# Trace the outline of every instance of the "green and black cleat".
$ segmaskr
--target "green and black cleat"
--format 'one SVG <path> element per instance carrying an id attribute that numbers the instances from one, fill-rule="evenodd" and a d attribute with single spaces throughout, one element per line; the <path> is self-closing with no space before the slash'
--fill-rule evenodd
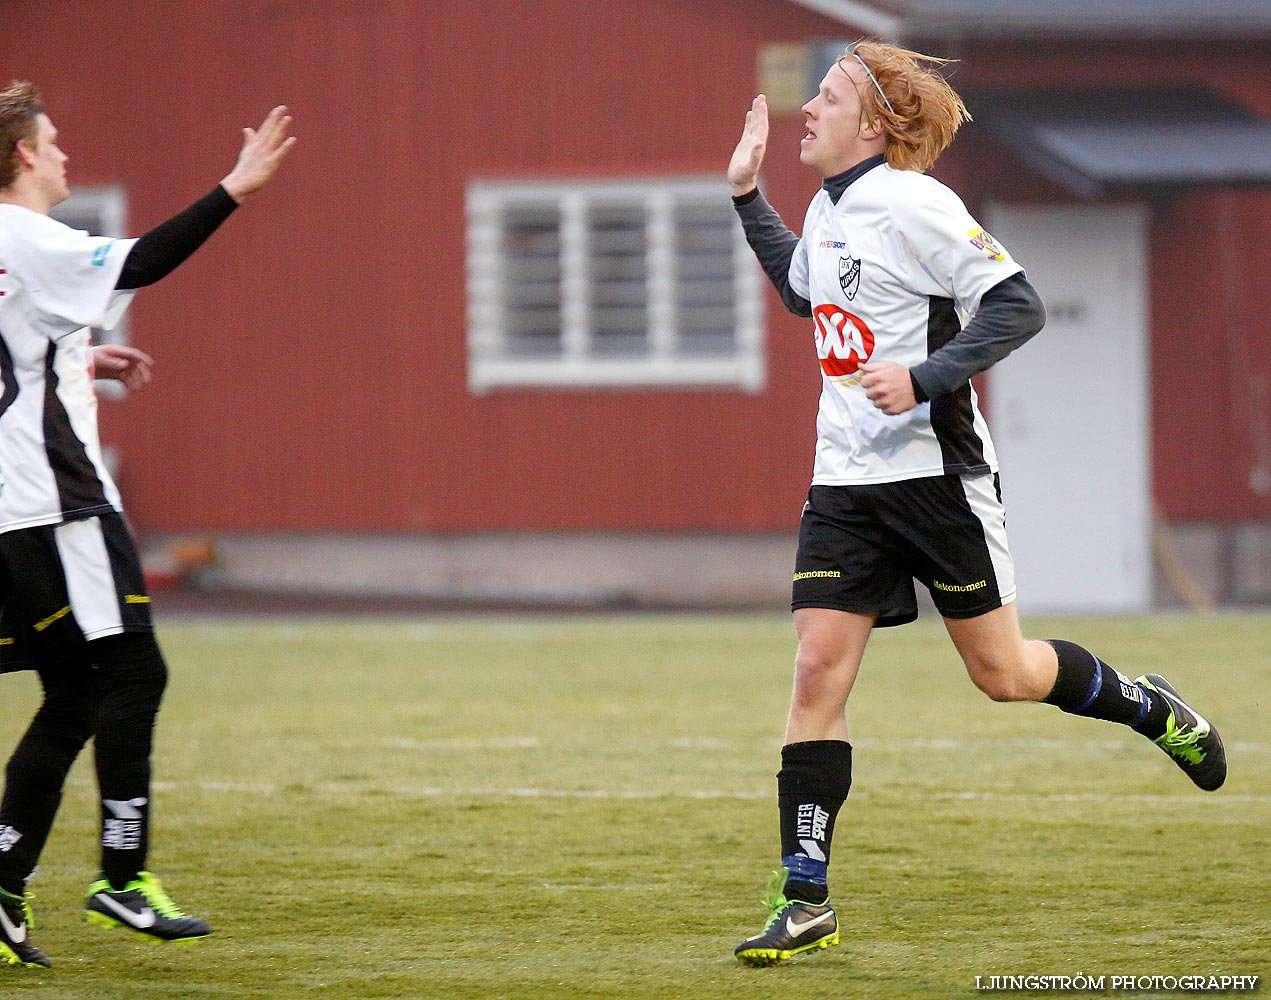
<path id="1" fill-rule="evenodd" d="M 29 934 L 34 925 L 30 903 L 31 893 L 18 897 L 0 888 L 0 962 L 14 966 L 51 967 L 52 963 L 46 955 L 30 941 Z"/>
<path id="2" fill-rule="evenodd" d="M 213 931 L 207 922 L 184 914 L 165 893 L 158 879 L 150 873 L 142 871 L 136 880 L 128 883 L 123 890 L 113 891 L 108 880 L 102 879 L 90 885 L 86 906 L 88 922 L 107 927 L 123 927 L 137 932 L 158 943 L 170 941 L 192 941 L 208 936 Z"/>
<path id="3" fill-rule="evenodd" d="M 735 949 L 735 956 L 743 963 L 754 966 L 772 966 L 788 961 L 797 955 L 839 944 L 840 939 L 838 922 L 834 910 L 827 904 L 816 904 L 795 900 L 787 900 L 783 892 L 788 872 L 785 868 L 774 873 L 764 904 L 770 911 L 763 932 L 742 942 Z"/>
<path id="4" fill-rule="evenodd" d="M 1165 734 L 1153 741 L 1164 750 L 1198 787 L 1207 791 L 1217 790 L 1224 782 L 1227 774 L 1225 751 L 1217 730 L 1209 722 L 1182 700 L 1172 686 L 1160 675 L 1151 674 L 1136 678 L 1136 683 L 1164 698 L 1170 710 Z"/>

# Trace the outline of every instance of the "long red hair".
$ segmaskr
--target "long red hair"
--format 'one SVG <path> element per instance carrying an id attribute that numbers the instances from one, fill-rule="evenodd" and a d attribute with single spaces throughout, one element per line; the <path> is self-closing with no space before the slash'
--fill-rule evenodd
<path id="1" fill-rule="evenodd" d="M 972 119 L 961 98 L 940 73 L 927 66 L 942 66 L 954 61 L 924 54 L 878 41 L 864 40 L 848 48 L 838 61 L 845 69 L 859 57 L 878 84 L 859 83 L 863 127 L 878 119 L 884 130 L 886 160 L 893 168 L 925 172 L 951 143 L 960 125 Z"/>

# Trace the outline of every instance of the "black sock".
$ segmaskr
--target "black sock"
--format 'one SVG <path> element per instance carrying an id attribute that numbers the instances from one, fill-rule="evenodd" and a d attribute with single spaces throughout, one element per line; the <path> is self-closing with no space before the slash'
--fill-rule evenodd
<path id="1" fill-rule="evenodd" d="M 1043 700 L 1070 714 L 1106 720 L 1126 725 L 1153 740 L 1164 734 L 1170 708 L 1164 699 L 1147 690 L 1099 659 L 1092 653 L 1074 643 L 1057 639 L 1047 641 L 1056 651 L 1059 667 L 1054 690 Z"/>
<path id="2" fill-rule="evenodd" d="M 819 904 L 828 898 L 827 878 L 829 858 L 835 818 L 851 787 L 852 749 L 848 742 L 835 740 L 799 742 L 782 747 L 782 769 L 777 776 L 783 863 L 790 871 L 785 890 L 786 898 Z"/>
<path id="3" fill-rule="evenodd" d="M 148 828 L 153 727 L 166 682 L 167 670 L 157 643 L 149 633 L 126 633 L 92 641 L 90 647 L 98 666 L 102 698 L 95 740 L 95 756 L 101 800 L 102 873 L 113 889 L 120 890 L 144 868 L 148 849 Z"/>

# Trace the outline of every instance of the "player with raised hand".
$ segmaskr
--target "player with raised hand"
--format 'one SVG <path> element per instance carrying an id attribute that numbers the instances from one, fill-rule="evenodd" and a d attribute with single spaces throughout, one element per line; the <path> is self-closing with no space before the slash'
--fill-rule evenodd
<path id="1" fill-rule="evenodd" d="M 1216 790 L 1226 778 L 1225 752 L 1217 731 L 1155 673 L 1131 680 L 1074 642 L 1025 640 L 1017 618 L 1015 585 L 993 447 L 970 381 L 1041 330 L 1045 309 L 1020 265 L 976 223 L 954 192 L 925 174 L 968 116 L 961 100 L 935 68 L 945 61 L 873 40 L 850 47 L 834 64 L 802 111 L 806 126 L 799 159 L 824 179 L 796 236 L 768 204 L 756 186 L 768 136 L 766 100 L 755 98 L 726 174 L 747 239 L 788 310 L 813 320 L 822 385 L 812 483 L 801 519 L 792 601 L 798 643 L 793 691 L 777 780 L 782 864 L 770 889 L 766 927 L 734 950 L 745 964 L 770 965 L 840 942 L 839 919 L 828 899 L 828 868 L 835 821 L 852 785 L 852 757 L 845 708 L 873 628 L 904 624 L 917 617 L 914 579 L 926 585 L 973 682 L 994 701 L 1044 701 L 1070 713 L 1122 723 L 1157 743 L 1200 789 Z"/>
<path id="2" fill-rule="evenodd" d="M 727 179 L 735 197 L 741 196 L 756 188 L 760 169 L 766 152 L 769 127 L 766 95 L 760 94 L 753 99 L 751 108 L 746 114 L 742 135 L 727 168 Z"/>
<path id="3" fill-rule="evenodd" d="M 0 808 L 0 962 L 47 967 L 50 959 L 32 942 L 29 882 L 50 832 L 70 765 L 91 736 L 101 801 L 101 873 L 87 893 L 88 918 L 160 941 L 205 937 L 212 930 L 205 921 L 182 913 L 147 868 L 153 729 L 168 670 L 154 634 L 137 548 L 122 517 L 119 494 L 101 458 L 92 371 L 136 389 L 149 380 L 152 360 L 136 348 L 90 344 L 89 327 L 108 329 L 117 324 L 136 289 L 157 282 L 188 258 L 246 198 L 267 184 L 294 145 L 287 108 L 275 107 L 257 130 L 246 129 L 237 162 L 221 183 L 199 201 L 138 239 L 114 239 L 72 230 L 49 217 L 49 210 L 67 197 L 66 162 L 55 128 L 32 84 L 15 82 L 0 94 L 0 447 L 0 670 L 35 669 L 43 689 L 43 701 L 7 764 Z"/>

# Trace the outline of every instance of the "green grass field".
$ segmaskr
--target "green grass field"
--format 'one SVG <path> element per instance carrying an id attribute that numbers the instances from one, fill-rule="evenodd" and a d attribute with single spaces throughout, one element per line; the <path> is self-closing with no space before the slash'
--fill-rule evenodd
<path id="1" fill-rule="evenodd" d="M 1222 728 L 1232 767 L 1227 787 L 1213 796 L 1197 791 L 1161 752 L 1124 728 L 1066 716 L 1044 705 L 993 705 L 972 687 L 937 622 L 876 634 L 852 700 L 856 785 L 837 823 L 831 886 L 844 929 L 842 946 L 778 970 L 742 968 L 730 950 L 763 923 L 759 897 L 778 853 L 774 780 L 794 646 L 788 615 L 594 618 L 476 617 L 464 620 L 170 623 L 160 632 L 173 672 L 158 738 L 152 865 L 183 907 L 214 922 L 215 937 L 191 947 L 154 947 L 83 923 L 82 893 L 95 873 L 96 798 L 88 758 L 78 763 L 36 883 L 37 941 L 56 962 L 52 970 L 0 969 L 0 996 L 79 998 L 674 998 L 941 998 L 973 994 L 976 976 L 1271 974 L 1271 615 L 1031 622 L 1030 635 L 1061 635 L 1089 645 L 1130 675 L 1158 668 Z M 6 755 L 37 701 L 31 674 L 1 678 L 0 735 Z"/>

